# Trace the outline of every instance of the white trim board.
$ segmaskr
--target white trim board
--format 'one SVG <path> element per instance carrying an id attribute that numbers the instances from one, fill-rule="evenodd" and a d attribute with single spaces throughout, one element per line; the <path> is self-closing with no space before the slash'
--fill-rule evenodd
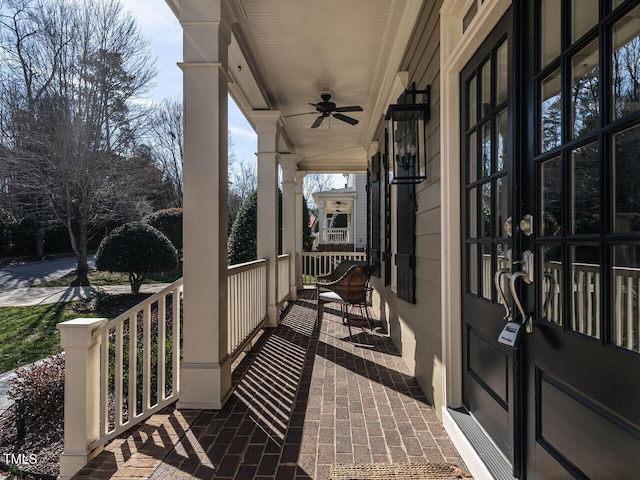
<path id="1" fill-rule="evenodd" d="M 462 33 L 462 19 L 467 10 L 461 7 L 471 5 L 467 0 L 444 0 L 440 13 L 441 89 L 440 135 L 441 147 L 441 203 L 442 207 L 441 226 L 442 237 L 441 248 L 442 315 L 441 320 L 442 331 L 444 407 L 457 408 L 462 405 L 462 349 L 461 308 L 462 279 L 461 275 L 460 206 L 460 72 L 511 5 L 511 0 L 496 0 L 482 3 L 466 32 Z"/>

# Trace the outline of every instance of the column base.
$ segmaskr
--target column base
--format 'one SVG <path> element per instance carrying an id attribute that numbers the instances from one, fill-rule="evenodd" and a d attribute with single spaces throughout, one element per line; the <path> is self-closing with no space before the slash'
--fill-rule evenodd
<path id="1" fill-rule="evenodd" d="M 226 361 L 221 364 L 197 363 L 183 363 L 180 368 L 180 398 L 177 404 L 177 409 L 206 409 L 219 410 L 223 408 L 233 392 L 231 385 L 231 362 Z"/>
<path id="2" fill-rule="evenodd" d="M 280 311 L 278 305 L 267 305 L 267 315 L 268 321 L 265 327 L 272 328 L 277 327 L 280 322 Z"/>
<path id="3" fill-rule="evenodd" d="M 88 464 L 87 463 L 103 451 L 104 447 L 101 446 L 90 452 L 72 451 L 63 452 L 60 457 L 60 474 L 57 478 L 63 480 L 70 479 Z"/>

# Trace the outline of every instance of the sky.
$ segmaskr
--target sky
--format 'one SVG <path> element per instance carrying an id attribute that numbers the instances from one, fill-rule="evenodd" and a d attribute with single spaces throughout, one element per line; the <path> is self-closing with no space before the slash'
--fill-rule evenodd
<path id="1" fill-rule="evenodd" d="M 182 30 L 177 19 L 164 0 L 121 0 L 124 9 L 130 11 L 135 17 L 143 35 L 149 40 L 151 53 L 156 59 L 157 75 L 155 79 L 155 86 L 148 94 L 149 98 L 155 102 L 160 102 L 164 99 L 176 99 L 182 101 L 182 72 L 176 64 L 182 60 Z M 257 136 L 231 98 L 229 98 L 229 130 L 233 139 L 237 158 L 242 161 L 255 161 L 255 153 L 257 149 Z"/>
<path id="2" fill-rule="evenodd" d="M 182 72 L 176 64 L 182 60 L 182 30 L 177 19 L 164 0 L 121 0 L 124 9 L 130 11 L 135 17 L 143 35 L 149 40 L 151 53 L 156 59 L 157 76 L 155 80 L 155 87 L 151 89 L 148 95 L 154 102 L 160 102 L 164 99 L 177 99 L 182 101 Z M 257 136 L 249 123 L 229 96 L 228 121 L 228 128 L 233 140 L 235 153 L 239 161 L 245 161 L 254 162 L 257 148 Z M 334 185 L 342 186 L 344 179 L 342 175 L 333 175 Z"/>

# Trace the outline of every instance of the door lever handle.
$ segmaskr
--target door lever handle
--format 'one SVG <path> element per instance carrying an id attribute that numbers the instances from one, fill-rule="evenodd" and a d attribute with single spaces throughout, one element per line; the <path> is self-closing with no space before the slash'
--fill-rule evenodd
<path id="1" fill-rule="evenodd" d="M 503 319 L 511 320 L 511 312 L 505 295 L 500 282 L 501 276 L 506 273 L 509 277 L 510 272 L 511 274 L 511 269 L 507 268 L 503 268 L 496 271 L 494 278 L 494 284 L 499 296 L 499 301 L 503 306 L 505 310 L 505 315 Z"/>
<path id="2" fill-rule="evenodd" d="M 521 316 L 521 322 L 525 324 L 525 328 L 527 333 L 532 333 L 532 319 L 526 314 L 519 297 L 515 287 L 516 282 L 518 278 L 522 278 L 527 283 L 532 283 L 528 281 L 528 273 L 524 271 L 520 271 L 513 273 L 510 277 L 510 290 L 516 306 Z"/>

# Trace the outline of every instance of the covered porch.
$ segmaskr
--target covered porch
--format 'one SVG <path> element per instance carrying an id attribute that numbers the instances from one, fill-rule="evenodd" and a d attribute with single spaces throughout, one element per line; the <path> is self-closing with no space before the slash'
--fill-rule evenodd
<path id="1" fill-rule="evenodd" d="M 237 362 L 233 375 L 234 393 L 221 410 L 177 410 L 172 406 L 157 413 L 134 429 L 115 439 L 73 478 L 223 479 L 294 479 L 329 478 L 333 464 L 450 464 L 451 478 L 463 478 L 466 468 L 445 432 L 434 411 L 388 336 L 377 327 L 374 332 L 355 330 L 351 339 L 338 311 L 327 305 L 319 328 L 316 327 L 317 307 L 314 290 L 306 289 L 284 310 L 280 326 L 263 332 L 249 353 Z"/>

